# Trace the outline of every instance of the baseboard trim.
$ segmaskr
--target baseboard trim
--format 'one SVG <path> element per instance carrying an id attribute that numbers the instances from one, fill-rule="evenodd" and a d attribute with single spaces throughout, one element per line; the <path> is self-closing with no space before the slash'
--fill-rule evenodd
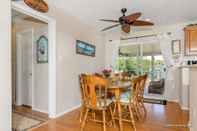
<path id="1" fill-rule="evenodd" d="M 189 108 L 187 107 L 181 107 L 182 110 L 189 111 Z"/>
<path id="2" fill-rule="evenodd" d="M 34 111 L 37 111 L 43 113 L 48 114 L 48 111 L 35 108 L 32 107 L 33 112 Z"/>
<path id="3" fill-rule="evenodd" d="M 67 113 L 68 113 L 82 106 L 81 105 L 80 103 L 79 105 L 77 105 L 65 110 L 65 111 L 62 112 L 57 114 L 55 117 L 55 118 L 60 117 L 66 114 Z"/>
<path id="4" fill-rule="evenodd" d="M 167 101 L 172 102 L 179 103 L 179 100 L 175 99 L 167 99 Z"/>

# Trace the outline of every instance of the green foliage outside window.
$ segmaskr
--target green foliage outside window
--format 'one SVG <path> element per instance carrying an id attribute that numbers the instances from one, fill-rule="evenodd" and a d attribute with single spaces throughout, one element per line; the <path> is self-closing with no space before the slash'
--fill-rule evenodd
<path id="1" fill-rule="evenodd" d="M 136 57 L 119 57 L 117 61 L 115 62 L 117 62 L 116 65 L 116 70 L 126 72 L 131 72 L 129 73 L 133 74 L 137 75 L 138 73 L 138 61 Z"/>
<path id="2" fill-rule="evenodd" d="M 147 56 L 149 57 L 142 57 L 142 59 L 137 59 L 137 57 L 119 57 L 116 62 L 116 70 L 131 73 L 129 74 L 137 75 L 147 73 L 151 78 L 152 79 L 156 79 L 157 75 L 159 74 L 161 79 L 161 76 L 165 77 L 165 71 L 162 70 L 166 67 L 165 66 L 164 62 L 165 61 L 156 59 L 153 61 L 151 57 L 152 56 Z M 153 63 L 153 68 L 152 66 Z"/>

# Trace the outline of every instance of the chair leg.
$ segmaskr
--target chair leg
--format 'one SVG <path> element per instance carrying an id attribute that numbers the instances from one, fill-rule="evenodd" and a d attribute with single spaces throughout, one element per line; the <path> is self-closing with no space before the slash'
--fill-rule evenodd
<path id="1" fill-rule="evenodd" d="M 135 121 L 134 118 L 133 113 L 131 107 L 131 105 L 128 105 L 130 116 L 131 122 L 134 129 L 134 131 L 136 131 Z"/>
<path id="2" fill-rule="evenodd" d="M 103 131 L 106 131 L 106 123 L 105 114 L 105 110 L 102 111 L 103 117 Z"/>
<path id="3" fill-rule="evenodd" d="M 147 111 L 145 107 L 144 103 L 142 103 L 142 107 L 144 111 L 144 119 L 145 119 L 147 115 Z"/>
<path id="4" fill-rule="evenodd" d="M 141 115 L 140 111 L 139 104 L 137 103 L 133 105 L 135 106 L 134 107 L 138 120 L 141 120 L 141 116 L 140 113 Z"/>
<path id="5" fill-rule="evenodd" d="M 94 121 L 96 119 L 96 115 L 95 111 L 92 111 L 92 116 Z"/>
<path id="6" fill-rule="evenodd" d="M 81 125 L 81 131 L 83 131 L 86 121 L 89 110 L 90 109 L 86 109 L 84 118 Z"/>
<path id="7" fill-rule="evenodd" d="M 113 114 L 115 114 L 117 106 L 117 103 L 115 103 L 114 106 Z"/>
<path id="8" fill-rule="evenodd" d="M 138 111 L 139 115 L 138 115 L 141 121 L 142 121 L 146 118 L 147 112 L 145 106 L 143 102 L 141 102 L 136 105 L 138 106 L 136 106 Z M 142 110 L 141 111 L 141 109 L 142 109 Z"/>
<path id="9" fill-rule="evenodd" d="M 84 108 L 84 106 L 81 106 L 79 119 L 81 124 L 82 121 L 82 117 Z"/>
<path id="10" fill-rule="evenodd" d="M 113 125 L 114 128 L 115 126 L 115 121 L 114 116 L 111 105 L 109 108 L 112 119 Z"/>
<path id="11" fill-rule="evenodd" d="M 122 118 L 121 104 L 119 103 L 117 103 L 118 110 L 119 122 L 120 131 L 123 131 Z"/>

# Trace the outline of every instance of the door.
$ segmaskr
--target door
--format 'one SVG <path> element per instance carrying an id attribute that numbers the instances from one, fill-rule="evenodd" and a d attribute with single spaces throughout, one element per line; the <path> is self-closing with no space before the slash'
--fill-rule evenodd
<path id="1" fill-rule="evenodd" d="M 33 85 L 32 78 L 32 74 L 33 56 L 33 50 L 32 43 L 33 38 L 32 31 L 26 31 L 28 32 L 21 33 L 21 42 L 22 56 L 21 62 L 22 70 L 22 88 L 23 100 L 23 104 L 25 105 L 32 106 L 32 83 Z"/>

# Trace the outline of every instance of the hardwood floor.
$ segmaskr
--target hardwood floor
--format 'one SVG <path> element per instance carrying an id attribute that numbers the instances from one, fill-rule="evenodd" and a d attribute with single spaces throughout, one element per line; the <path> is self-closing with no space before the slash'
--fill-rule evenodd
<path id="1" fill-rule="evenodd" d="M 148 116 L 144 122 L 136 122 L 137 126 L 137 131 L 189 131 L 189 129 L 185 128 L 168 128 L 167 129 L 166 124 L 185 124 L 189 121 L 188 120 L 189 113 L 185 111 L 182 111 L 177 103 L 175 103 L 169 102 L 166 106 L 153 104 L 146 104 L 146 108 L 148 112 Z M 78 109 L 68 113 L 61 117 L 56 119 L 50 120 L 46 123 L 37 128 L 31 130 L 34 131 L 80 131 L 79 116 L 79 111 Z M 84 131 L 102 131 L 102 125 L 94 122 L 88 121 L 85 127 Z M 124 131 L 133 131 L 132 127 L 129 123 L 125 123 L 123 124 L 124 128 Z M 118 126 L 116 126 L 116 128 L 109 127 L 108 126 L 107 131 L 118 131 Z"/>
<path id="2" fill-rule="evenodd" d="M 28 117 L 39 119 L 37 120 L 48 121 L 49 120 L 48 115 L 49 114 L 42 113 L 37 111 L 33 111 L 30 107 L 24 106 L 14 106 L 13 108 L 13 112 L 16 112 L 25 116 L 30 116 Z"/>

